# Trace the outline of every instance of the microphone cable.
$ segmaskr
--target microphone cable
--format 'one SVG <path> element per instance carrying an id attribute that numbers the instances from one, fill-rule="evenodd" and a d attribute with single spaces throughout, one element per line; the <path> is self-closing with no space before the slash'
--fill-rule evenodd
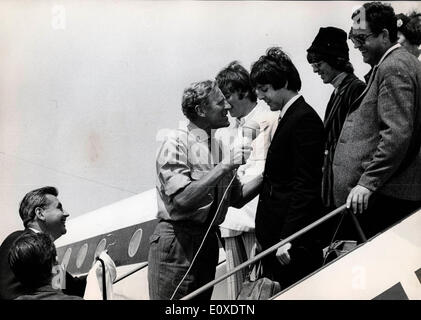
<path id="1" fill-rule="evenodd" d="M 206 232 L 198 249 L 192 260 L 188 269 L 174 291 L 170 299 L 172 301 L 179 288 L 183 282 L 190 271 L 208 235 L 218 214 L 222 204 L 225 199 L 226 195 L 232 184 L 236 176 L 237 169 L 234 169 L 233 174 L 233 176 L 228 185 L 219 203 L 215 214 Z"/>
<path id="2" fill-rule="evenodd" d="M 217 217 L 222 204 L 225 199 L 226 195 L 232 184 L 236 176 L 237 170 L 239 168 L 233 169 L 233 176 L 228 185 L 219 203 L 215 214 L 207 230 L 197 251 L 192 260 L 188 269 L 174 291 L 170 299 L 173 300 L 174 296 L 190 271 L 199 253 L 202 248 L 205 241 L 216 218 Z M 255 138 L 260 132 L 260 125 L 256 121 L 252 121 L 246 126 L 245 124 L 243 127 L 241 136 L 243 140 L 246 136 L 244 133 L 244 128 L 253 130 L 252 131 L 256 134 Z M 251 138 L 251 142 L 253 140 L 252 135 L 248 137 Z"/>

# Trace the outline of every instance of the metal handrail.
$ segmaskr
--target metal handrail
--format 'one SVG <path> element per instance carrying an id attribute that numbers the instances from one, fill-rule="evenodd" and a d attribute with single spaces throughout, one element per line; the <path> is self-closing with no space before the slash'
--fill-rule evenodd
<path id="1" fill-rule="evenodd" d="M 99 257 L 97 257 L 96 260 L 100 262 L 102 267 L 102 288 L 103 300 L 107 300 L 107 294 L 106 289 L 107 291 L 106 278 L 106 270 L 104 261 Z"/>
<path id="2" fill-rule="evenodd" d="M 145 264 L 139 267 L 138 267 L 122 276 L 121 277 L 116 279 L 113 283 L 114 284 L 115 284 L 131 275 L 143 269 L 148 266 L 148 263 L 145 263 Z"/>
<path id="3" fill-rule="evenodd" d="M 240 270 L 252 264 L 276 250 L 287 243 L 293 240 L 312 229 L 329 219 L 335 216 L 340 213 L 346 209 L 346 203 L 336 209 L 300 230 L 267 249 L 258 254 L 253 258 L 239 265 L 227 273 L 216 279 L 208 283 L 180 299 L 181 300 L 189 300 L 205 291 L 234 274 Z M 355 217 L 354 224 L 356 221 L 356 226 L 361 238 L 365 243 L 366 238 L 361 229 Z M 351 214 L 353 217 L 354 215 L 352 212 Z"/>

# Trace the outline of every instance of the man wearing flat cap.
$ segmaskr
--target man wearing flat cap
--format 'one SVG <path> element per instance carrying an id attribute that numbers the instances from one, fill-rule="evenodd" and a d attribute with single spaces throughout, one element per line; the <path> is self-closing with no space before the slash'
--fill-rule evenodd
<path id="1" fill-rule="evenodd" d="M 325 152 L 323 168 L 322 189 L 322 197 L 326 212 L 332 211 L 335 207 L 333 199 L 333 179 L 332 166 L 333 156 L 342 127 L 351 105 L 359 103 L 357 99 L 365 89 L 365 84 L 355 76 L 353 67 L 349 60 L 349 49 L 347 43 L 347 35 L 344 30 L 334 27 L 321 27 L 313 42 L 308 50 L 307 59 L 313 68 L 313 72 L 319 74 L 324 84 L 332 84 L 334 90 L 326 108 L 324 119 L 324 124 L 326 133 Z M 327 236 L 331 237 L 330 232 Z M 333 221 L 334 225 L 338 224 Z"/>

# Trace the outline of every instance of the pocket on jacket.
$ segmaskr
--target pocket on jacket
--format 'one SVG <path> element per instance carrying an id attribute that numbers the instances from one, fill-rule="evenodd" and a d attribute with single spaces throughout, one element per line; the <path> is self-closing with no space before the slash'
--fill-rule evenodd
<path id="1" fill-rule="evenodd" d="M 160 236 L 159 234 L 152 234 L 149 238 L 149 244 L 152 245 L 154 243 L 158 243 Z"/>
<path id="2" fill-rule="evenodd" d="M 160 253 L 159 254 L 160 258 L 165 260 L 168 256 L 171 249 L 171 246 L 174 241 L 175 235 L 173 234 L 152 234 L 149 239 L 150 246 L 150 250 L 155 250 Z"/>

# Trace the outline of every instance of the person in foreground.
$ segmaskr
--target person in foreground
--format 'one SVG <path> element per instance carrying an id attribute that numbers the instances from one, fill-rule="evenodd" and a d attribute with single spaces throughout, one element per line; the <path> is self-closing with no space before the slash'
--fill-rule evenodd
<path id="1" fill-rule="evenodd" d="M 298 93 L 301 88 L 301 80 L 298 72 L 291 60 L 280 48 L 274 47 L 267 50 L 266 55 L 260 57 L 258 61 L 253 64 L 251 71 L 251 82 L 256 89 L 257 97 L 267 103 L 272 111 L 280 110 L 280 119 L 268 151 L 263 177 L 263 184 L 260 193 L 256 216 L 256 234 L 258 242 L 263 250 L 268 248 L 303 228 L 320 217 L 322 208 L 321 195 L 321 184 L 324 144 L 324 131 L 323 122 L 311 106 L 307 104 L 303 97 Z M 321 266 L 322 260 L 322 250 L 317 232 L 313 231 L 302 236 L 278 249 L 276 253 L 268 256 L 262 260 L 264 274 L 268 277 L 279 282 L 283 289 Z"/>
<path id="2" fill-rule="evenodd" d="M 148 259 L 148 270 L 149 292 L 151 299 L 178 299 L 188 294 L 214 279 L 219 251 L 218 242 L 219 224 L 224 220 L 228 205 L 242 206 L 256 195 L 261 182 L 261 176 L 242 186 L 236 178 L 236 170 L 250 155 L 251 147 L 241 139 L 228 152 L 224 152 L 220 142 L 215 137 L 215 130 L 229 125 L 227 114 L 230 106 L 214 81 L 208 80 L 191 84 L 183 93 L 182 110 L 189 122 L 167 135 L 158 152 L 156 164 L 157 176 L 158 225 L 150 238 L 150 247 Z M 210 300 L 213 289 L 209 289 L 195 298 L 202 300 Z"/>
<path id="3" fill-rule="evenodd" d="M 219 129 L 217 133 L 228 147 L 232 142 L 232 138 L 247 132 L 247 127 L 251 122 L 255 122 L 259 128 L 258 134 L 252 144 L 252 152 L 246 163 L 240 166 L 237 171 L 237 175 L 241 183 L 246 183 L 263 173 L 267 151 L 278 123 L 279 112 L 272 112 L 262 101 L 258 102 L 254 89 L 251 85 L 249 73 L 239 62 L 233 61 L 216 75 L 216 82 L 230 105 L 229 113 L 234 118 L 229 128 Z M 241 208 L 229 207 L 224 221 L 220 226 L 226 257 L 227 272 L 254 256 L 256 250 L 255 223 L 255 216 L 259 197 L 255 198 Z M 228 299 L 235 300 L 239 293 L 246 278 L 248 269 L 244 268 L 227 279 Z"/>
<path id="4" fill-rule="evenodd" d="M 8 260 L 9 251 L 15 240 L 20 236 L 24 234 L 45 233 L 49 235 L 55 240 L 67 232 L 65 224 L 69 214 L 64 210 L 62 205 L 58 198 L 58 191 L 55 187 L 48 186 L 33 190 L 27 193 L 20 204 L 19 213 L 24 225 L 25 229 L 13 232 L 4 240 L 0 247 L 0 299 L 11 300 L 26 293 L 29 289 L 19 282 L 10 268 Z M 61 280 L 63 292 L 72 295 L 83 296 L 86 285 L 86 277 L 77 278 L 72 276 L 66 272 L 65 277 Z"/>
<path id="5" fill-rule="evenodd" d="M 421 155 L 420 151 L 421 137 L 421 65 L 415 57 L 397 43 L 397 22 L 393 8 L 389 5 L 378 2 L 370 2 L 365 4 L 354 12 L 352 17 L 355 21 L 348 36 L 361 53 L 364 61 L 372 67 L 367 85 L 360 106 L 351 109 L 346 119 L 336 147 L 333 163 L 335 205 L 339 206 L 345 203 L 354 214 L 358 214 L 362 228 L 368 239 L 396 223 L 421 206 Z"/>
<path id="6" fill-rule="evenodd" d="M 51 284 L 53 276 L 53 266 L 57 265 L 56 256 L 56 249 L 52 240 L 48 234 L 44 233 L 25 233 L 18 237 L 14 242 L 10 249 L 8 257 L 10 267 L 19 282 L 28 289 L 26 293 L 17 297 L 16 300 L 83 300 L 80 296 L 65 295 L 61 290 L 53 288 Z"/>

